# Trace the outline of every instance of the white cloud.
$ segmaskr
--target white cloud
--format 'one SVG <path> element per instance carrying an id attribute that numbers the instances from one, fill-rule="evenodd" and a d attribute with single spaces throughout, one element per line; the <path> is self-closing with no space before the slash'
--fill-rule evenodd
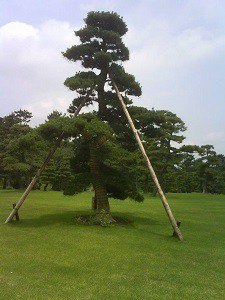
<path id="1" fill-rule="evenodd" d="M 143 96 L 144 104 L 150 108 L 152 107 L 171 110 L 183 117 L 180 113 L 188 109 L 193 105 L 201 105 L 201 98 L 197 98 L 198 91 L 196 91 L 204 81 L 205 73 L 198 75 L 203 65 L 206 69 L 211 62 L 225 51 L 225 35 L 217 35 L 212 31 L 197 27 L 182 30 L 178 32 L 166 22 L 158 22 L 154 21 L 140 32 L 133 28 L 127 33 L 126 42 L 131 50 L 130 61 L 126 63 L 127 70 L 136 76 L 138 81 L 140 81 L 143 87 Z M 200 81 L 199 87 L 195 87 L 196 81 Z M 195 83 L 192 82 L 196 76 Z M 196 93 L 193 98 L 194 91 Z"/>
<path id="2" fill-rule="evenodd" d="M 9 41 L 13 39 L 18 40 L 23 40 L 27 38 L 37 38 L 38 36 L 38 32 L 39 30 L 34 28 L 34 27 L 25 23 L 19 22 L 11 22 L 1 27 L 0 30 L 1 43 L 2 43 L 8 40 Z"/>
<path id="3" fill-rule="evenodd" d="M 11 111 L 22 107 L 28 109 L 33 112 L 36 122 L 42 121 L 51 110 L 56 109 L 65 111 L 73 98 L 73 94 L 64 87 L 63 83 L 67 77 L 73 75 L 77 69 L 76 65 L 65 60 L 60 51 L 65 51 L 67 47 L 77 43 L 77 39 L 74 34 L 74 28 L 68 22 L 61 22 L 54 20 L 50 20 L 36 27 L 25 23 L 17 22 L 12 22 L 5 25 L 0 28 L 0 67 L 1 71 L 0 80 L 1 96 L 0 100 L 4 106 L 7 102 L 7 105 Z"/>
<path id="4" fill-rule="evenodd" d="M 134 46 L 130 49 L 134 49 L 131 53 L 131 59 L 126 65 L 135 72 L 136 71 L 140 72 L 144 75 L 153 73 L 155 71 L 162 71 L 162 69 L 167 70 L 170 68 L 180 68 L 209 58 L 213 56 L 217 50 L 225 49 L 225 36 L 215 36 L 214 33 L 198 27 L 194 28 L 186 29 L 178 33 L 174 33 L 174 31 L 170 26 L 165 23 L 159 26 L 157 22 L 153 22 L 151 29 L 148 27 L 140 33 L 134 29 L 129 32 L 126 39 L 128 44 Z"/>
<path id="5" fill-rule="evenodd" d="M 134 75 L 141 84 L 143 88 L 143 94 L 140 100 L 135 100 L 135 105 L 142 105 L 150 108 L 171 110 L 179 116 L 187 125 L 188 129 L 185 135 L 190 143 L 194 140 L 196 144 L 213 143 L 216 147 L 217 151 L 225 151 L 224 143 L 217 138 L 210 136 L 207 140 L 203 140 L 209 129 L 216 133 L 218 126 L 222 126 L 223 137 L 225 133 L 224 117 L 221 111 L 225 108 L 223 99 L 224 91 L 221 87 L 224 71 L 225 33 L 204 27 L 195 26 L 178 29 L 174 27 L 172 23 L 168 21 L 154 19 L 153 21 L 149 20 L 145 27 L 138 31 L 136 27 L 131 27 L 126 38 L 126 43 L 131 50 L 130 61 L 126 63 L 127 70 Z"/>

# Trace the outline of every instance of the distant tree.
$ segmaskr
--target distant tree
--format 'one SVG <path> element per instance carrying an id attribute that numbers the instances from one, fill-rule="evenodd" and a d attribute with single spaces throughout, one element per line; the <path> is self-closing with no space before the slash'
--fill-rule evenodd
<path id="1" fill-rule="evenodd" d="M 196 160 L 198 156 L 200 149 L 200 147 L 195 145 L 184 145 L 180 147 L 180 156 L 181 158 L 179 162 L 176 166 L 175 171 L 173 174 L 173 180 L 171 183 L 171 191 L 180 192 L 185 192 L 185 193 L 189 192 L 200 191 L 200 184 L 199 177 L 197 171 L 197 167 Z"/>
<path id="2" fill-rule="evenodd" d="M 51 120 L 62 116 L 62 113 L 56 110 L 53 110 L 52 113 L 50 113 L 47 117 L 48 120 Z"/>
<path id="3" fill-rule="evenodd" d="M 10 184 L 15 188 L 22 188 L 26 186 L 30 179 L 34 171 L 38 166 L 40 162 L 41 158 L 39 155 L 39 151 L 43 145 L 41 139 L 36 135 L 34 130 L 28 125 L 32 116 L 32 114 L 27 111 L 20 110 L 14 112 L 11 114 L 0 119 L 0 168 L 1 176 L 3 179 L 3 188 L 5 188 Z"/>
<path id="4" fill-rule="evenodd" d="M 66 186 L 68 181 L 71 181 L 71 177 L 73 177 L 71 166 L 70 162 L 73 155 L 72 143 L 68 141 L 64 141 L 58 149 L 46 167 L 40 178 L 40 183 L 42 184 L 45 191 L 49 188 L 60 191 L 64 190 Z M 52 143 L 50 143 L 49 146 L 51 148 Z"/>
<path id="5" fill-rule="evenodd" d="M 27 125 L 30 121 L 32 117 L 32 113 L 26 110 L 21 110 L 21 109 L 17 111 L 13 111 L 15 112 L 13 113 L 15 117 L 15 119 L 17 119 L 19 124 L 22 125 Z"/>
<path id="6" fill-rule="evenodd" d="M 184 122 L 172 112 L 163 110 L 148 110 L 147 108 L 139 107 L 130 107 L 130 111 L 135 121 L 136 128 L 137 128 L 141 136 L 146 149 L 148 154 L 151 158 L 154 168 L 157 174 L 159 180 L 164 189 L 168 191 L 170 187 L 170 180 L 173 180 L 172 177 L 173 168 L 178 164 L 181 159 L 181 154 L 179 149 L 179 145 L 183 142 L 184 138 L 183 133 L 186 129 Z M 157 192 L 152 184 L 149 177 L 148 172 L 145 172 L 146 176 L 146 182 L 148 182 L 148 189 L 153 190 L 155 194 Z"/>
<path id="7" fill-rule="evenodd" d="M 225 156 L 221 154 L 217 154 L 216 157 L 216 166 L 214 170 L 214 192 L 216 193 L 220 193 L 225 194 Z"/>
<path id="8" fill-rule="evenodd" d="M 211 145 L 204 145 L 199 148 L 199 157 L 197 160 L 197 170 L 200 180 L 201 187 L 203 193 L 213 192 L 213 187 L 212 185 L 214 177 L 214 171 L 216 168 L 217 162 L 217 158 L 215 150 L 214 152 L 214 147 Z"/>
<path id="9" fill-rule="evenodd" d="M 195 146 L 197 145 L 185 145 L 180 148 L 182 155 L 182 159 L 178 165 L 177 171 L 174 175 L 173 187 L 178 184 L 177 181 L 179 181 L 180 187 L 177 191 L 186 192 L 190 192 L 217 193 L 224 193 L 225 181 L 225 175 L 224 171 L 225 163 L 224 156 L 216 154 L 213 146 L 211 145 Z"/>

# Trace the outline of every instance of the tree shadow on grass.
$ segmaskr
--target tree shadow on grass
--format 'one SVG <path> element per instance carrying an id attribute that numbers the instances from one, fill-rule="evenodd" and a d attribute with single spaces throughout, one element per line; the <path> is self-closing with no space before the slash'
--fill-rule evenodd
<path id="1" fill-rule="evenodd" d="M 26 227 L 43 227 L 55 225 L 69 226 L 74 225 L 73 217 L 77 214 L 73 211 L 66 211 L 66 212 L 59 213 L 61 212 L 49 214 L 44 214 L 40 216 L 35 216 L 32 218 L 23 218 L 23 216 L 20 216 L 20 221 L 13 220 L 11 223 L 13 226 Z M 85 212 L 79 212 L 82 213 L 87 213 L 87 211 Z"/>
<path id="2" fill-rule="evenodd" d="M 20 215 L 20 221 L 13 220 L 11 223 L 12 226 L 25 227 L 43 227 L 55 225 L 66 226 L 92 226 L 90 225 L 80 225 L 75 222 L 75 218 L 82 216 L 90 216 L 92 213 L 88 209 L 84 211 L 68 211 L 60 213 L 60 212 L 55 213 L 51 214 L 45 214 L 37 217 L 29 218 L 24 218 Z M 155 220 L 150 217 L 144 217 L 129 213 L 112 212 L 112 216 L 116 221 L 116 225 L 124 227 L 133 227 L 147 225 L 152 226 L 159 222 Z M 97 225 L 92 225 L 95 226 Z"/>
<path id="3" fill-rule="evenodd" d="M 20 221 L 13 220 L 9 225 L 15 227 L 20 228 L 33 228 L 57 226 L 74 227 L 87 227 L 91 228 L 95 227 L 101 227 L 94 225 L 89 225 L 77 224 L 74 219 L 80 216 L 87 216 L 91 214 L 91 210 L 86 210 L 84 211 L 73 211 L 59 212 L 51 214 L 44 214 L 44 215 L 27 219 L 21 217 Z M 178 239 L 172 237 L 172 230 L 170 235 L 161 233 L 160 224 L 160 220 L 156 220 L 151 218 L 151 216 L 147 217 L 140 216 L 130 213 L 113 212 L 112 215 L 117 221 L 117 225 L 112 228 L 118 227 L 126 229 L 135 230 L 135 232 L 140 232 L 138 231 L 146 232 L 152 236 L 163 238 L 163 240 L 172 240 L 176 241 Z M 112 233 L 116 233 L 115 229 Z"/>
<path id="4" fill-rule="evenodd" d="M 154 225 L 159 222 L 151 217 L 152 216 L 146 217 L 135 214 L 129 213 L 130 212 L 123 213 L 119 212 L 115 212 L 111 214 L 115 219 L 119 221 L 119 223 L 124 224 L 132 225 L 134 227 L 137 225 L 147 225 L 152 226 Z"/>

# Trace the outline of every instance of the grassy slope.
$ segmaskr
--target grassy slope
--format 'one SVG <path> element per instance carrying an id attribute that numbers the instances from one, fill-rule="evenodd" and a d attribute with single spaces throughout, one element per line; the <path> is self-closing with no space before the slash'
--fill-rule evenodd
<path id="1" fill-rule="evenodd" d="M 90 204 L 91 194 L 87 193 L 73 197 L 66 197 L 58 192 L 44 192 L 34 191 L 21 210 L 20 214 L 23 221 L 6 225 L 2 223 L 10 211 L 11 204 L 18 199 L 19 193 L 12 191 L 0 192 L 0 299 L 124 299 L 225 299 L 225 224 L 224 220 L 225 210 L 225 196 L 190 194 L 173 194 L 168 197 L 175 215 L 182 221 L 182 232 L 187 242 L 182 243 L 171 237 L 172 230 L 159 200 L 149 197 L 141 204 L 128 201 L 111 201 L 113 214 L 130 219 L 132 223 L 123 227 L 103 228 L 96 226 L 91 227 L 73 224 L 72 217 L 88 211 Z"/>

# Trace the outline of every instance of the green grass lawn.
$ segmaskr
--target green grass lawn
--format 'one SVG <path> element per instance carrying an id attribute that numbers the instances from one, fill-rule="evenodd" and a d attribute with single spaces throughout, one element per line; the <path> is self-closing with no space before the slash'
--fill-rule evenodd
<path id="1" fill-rule="evenodd" d="M 169 194 L 168 199 L 176 218 L 182 221 L 181 229 L 185 239 L 183 243 L 172 237 L 172 229 L 159 198 L 146 197 L 143 204 L 129 201 L 111 200 L 112 215 L 129 220 L 128 225 L 103 228 L 99 226 L 76 225 L 72 217 L 87 213 L 91 205 L 91 193 L 85 193 L 72 197 L 63 196 L 60 192 L 47 192 L 33 191 L 20 211 L 21 221 L 8 224 L 3 223 L 11 209 L 12 203 L 17 201 L 21 193 L 14 191 L 0 191 L 0 299 L 109 299 L 225 299 L 225 196 L 215 195 L 185 194 Z"/>

